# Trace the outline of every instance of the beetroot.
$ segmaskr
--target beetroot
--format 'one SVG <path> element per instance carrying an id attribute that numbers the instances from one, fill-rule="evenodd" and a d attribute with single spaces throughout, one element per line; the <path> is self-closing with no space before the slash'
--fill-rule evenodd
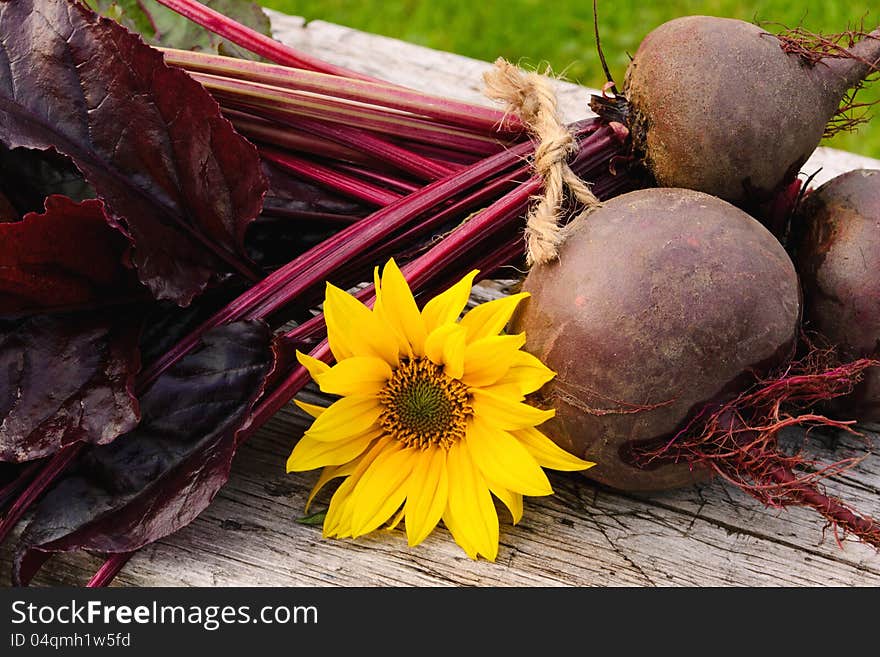
<path id="1" fill-rule="evenodd" d="M 880 170 L 855 170 L 833 179 L 808 196 L 799 213 L 796 225 L 800 233 L 795 241 L 796 263 L 805 291 L 805 326 L 823 335 L 837 350 L 840 357 L 847 359 L 867 357 L 880 360 Z M 880 422 L 880 366 L 867 371 L 864 381 L 849 396 L 835 400 L 835 412 L 839 415 L 867 422 Z"/>
<path id="2" fill-rule="evenodd" d="M 801 295 L 794 265 L 778 241 L 758 222 L 734 206 L 704 193 L 680 189 L 646 189 L 619 196 L 571 224 L 557 262 L 532 267 L 523 288 L 532 294 L 513 321 L 513 331 L 526 331 L 526 348 L 558 373 L 538 394 L 534 402 L 556 408 L 556 417 L 542 426 L 546 434 L 568 451 L 598 464 L 584 474 L 608 486 L 629 491 L 647 491 L 682 486 L 712 471 L 771 506 L 800 505 L 817 509 L 833 527 L 880 548 L 880 525 L 821 492 L 817 481 L 854 464 L 845 461 L 830 466 L 806 462 L 800 454 L 788 455 L 778 449 L 777 436 L 785 426 L 817 424 L 851 430 L 847 423 L 830 420 L 806 410 L 817 402 L 847 393 L 871 362 L 861 361 L 823 370 L 814 357 L 798 363 L 790 362 L 800 333 Z"/>
<path id="3" fill-rule="evenodd" d="M 608 106 L 616 106 L 632 131 L 635 149 L 660 186 L 689 188 L 706 192 L 739 205 L 753 207 L 768 200 L 790 183 L 818 144 L 848 90 L 862 81 L 880 61 L 880 29 L 836 57 L 809 57 L 807 51 L 791 52 L 790 45 L 755 25 L 738 20 L 703 16 L 691 16 L 672 20 L 656 28 L 642 41 L 626 73 L 623 98 L 595 100 L 594 109 L 607 115 Z"/>
<path id="4" fill-rule="evenodd" d="M 752 370 L 766 371 L 791 356 L 796 344 L 801 307 L 797 276 L 787 253 L 764 227 L 740 210 L 704 193 L 675 189 L 647 189 L 616 197 L 584 219 L 573 223 L 556 264 L 532 267 L 523 287 L 532 294 L 517 319 L 515 329 L 527 332 L 526 348 L 558 373 L 556 379 L 543 389 L 543 402 L 557 409 L 557 417 L 544 427 L 552 438 L 570 452 L 597 463 L 587 474 L 605 484 L 627 490 L 671 489 L 694 480 L 688 465 L 666 465 L 646 471 L 627 461 L 626 452 L 633 442 L 654 442 L 675 435 L 701 406 L 733 397 L 753 380 Z"/>

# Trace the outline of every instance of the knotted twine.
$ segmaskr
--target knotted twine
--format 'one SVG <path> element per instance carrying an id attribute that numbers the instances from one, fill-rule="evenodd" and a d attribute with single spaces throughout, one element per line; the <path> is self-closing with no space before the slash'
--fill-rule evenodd
<path id="1" fill-rule="evenodd" d="M 546 78 L 535 73 L 524 72 L 502 58 L 498 58 L 492 69 L 484 73 L 485 93 L 488 97 L 505 103 L 507 112 L 518 116 L 538 142 L 534 155 L 533 166 L 535 172 L 543 181 L 543 194 L 528 212 L 525 233 L 527 262 L 529 266 L 550 262 L 558 257 L 558 249 L 564 238 L 559 219 L 566 188 L 589 211 L 601 204 L 586 184 L 569 168 L 568 159 L 578 148 L 574 138 L 559 118 L 555 92 Z"/>

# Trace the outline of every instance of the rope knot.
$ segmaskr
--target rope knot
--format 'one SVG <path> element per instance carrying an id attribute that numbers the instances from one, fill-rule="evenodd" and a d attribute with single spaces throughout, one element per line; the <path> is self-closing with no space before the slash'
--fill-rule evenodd
<path id="1" fill-rule="evenodd" d="M 500 57 L 491 69 L 483 75 L 488 98 L 506 103 L 507 112 L 516 114 L 538 141 L 533 162 L 534 171 L 543 181 L 544 193 L 530 210 L 526 220 L 526 255 L 529 266 L 550 262 L 558 257 L 558 249 L 563 240 L 559 217 L 566 189 L 588 209 L 599 206 L 600 202 L 585 183 L 569 168 L 568 159 L 578 148 L 572 135 L 560 120 L 555 92 L 546 78 L 535 73 L 526 73 Z"/>

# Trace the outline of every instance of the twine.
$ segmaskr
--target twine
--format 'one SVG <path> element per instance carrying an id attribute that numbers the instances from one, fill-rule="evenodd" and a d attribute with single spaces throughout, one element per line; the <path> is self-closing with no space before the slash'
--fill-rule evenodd
<path id="1" fill-rule="evenodd" d="M 490 98 L 507 104 L 507 112 L 516 114 L 538 141 L 532 166 L 543 182 L 544 192 L 527 214 L 525 235 L 528 266 L 550 262 L 558 257 L 558 249 L 564 239 L 559 219 L 566 188 L 588 210 L 599 206 L 600 202 L 587 186 L 568 166 L 568 157 L 578 150 L 573 136 L 561 121 L 557 109 L 556 95 L 548 80 L 541 75 L 522 71 L 500 57 L 491 69 L 484 74 L 485 94 Z"/>

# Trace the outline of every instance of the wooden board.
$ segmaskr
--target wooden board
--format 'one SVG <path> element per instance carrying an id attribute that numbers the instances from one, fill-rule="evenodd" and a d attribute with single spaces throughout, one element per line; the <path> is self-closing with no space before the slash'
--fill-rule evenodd
<path id="1" fill-rule="evenodd" d="M 282 412 L 239 452 L 230 481 L 210 507 L 187 528 L 137 553 L 116 580 L 118 586 L 288 586 L 307 585 L 354 586 L 783 586 L 880 586 L 880 557 L 875 550 L 849 540 L 839 546 L 811 511 L 768 509 L 720 481 L 653 496 L 625 495 L 598 488 L 581 475 L 550 473 L 555 496 L 527 499 L 524 518 L 515 528 L 502 510 L 501 546 L 496 564 L 470 561 L 441 527 L 420 547 L 409 550 L 402 530 L 380 532 L 359 540 L 323 540 L 319 527 L 297 523 L 315 475 L 285 475 L 284 462 L 307 420 L 293 409 Z M 317 21 L 309 22 L 272 13 L 277 37 L 333 62 L 439 94 L 483 103 L 480 79 L 488 64 Z M 844 436 L 812 436 L 807 442 L 807 452 L 829 462 L 852 456 L 864 457 L 858 467 L 828 483 L 829 490 L 866 512 L 880 517 L 880 456 L 870 453 L 880 442 L 878 434 L 867 434 L 865 440 Z M 40 572 L 35 584 L 83 584 L 101 561 L 83 554 L 56 557 Z M 859 166 L 880 167 L 879 161 L 821 148 L 803 169 L 810 174 L 821 167 L 820 180 Z M 584 116 L 590 90 L 559 82 L 560 105 L 569 121 Z M 505 282 L 491 282 L 476 289 L 472 302 L 505 294 Z M 0 548 L 0 582 L 7 583 L 15 537 Z"/>

